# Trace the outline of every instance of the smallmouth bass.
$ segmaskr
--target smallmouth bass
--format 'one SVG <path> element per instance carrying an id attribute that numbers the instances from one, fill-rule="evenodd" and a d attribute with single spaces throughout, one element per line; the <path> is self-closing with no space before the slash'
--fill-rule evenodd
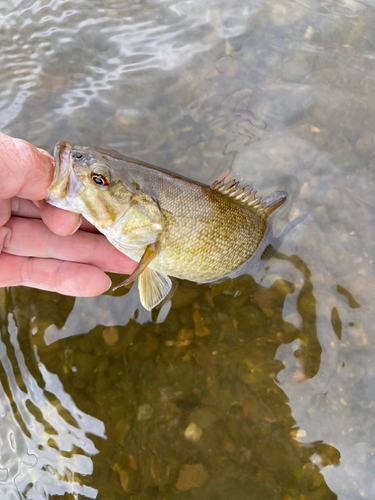
<path id="1" fill-rule="evenodd" d="M 228 277 L 250 259 L 259 247 L 266 232 L 268 217 L 286 201 L 287 192 L 277 191 L 263 199 L 256 196 L 256 191 L 248 186 L 241 186 L 238 180 L 216 181 L 210 186 L 189 179 L 174 173 L 122 155 L 116 152 L 97 148 L 73 146 L 61 140 L 55 147 L 55 173 L 46 201 L 52 205 L 81 214 L 101 232 L 115 247 L 139 264 L 132 275 L 119 286 L 130 283 L 137 278 L 141 302 L 146 309 L 150 310 L 162 301 L 170 293 L 172 286 L 170 276 L 200 283 L 211 283 Z"/>

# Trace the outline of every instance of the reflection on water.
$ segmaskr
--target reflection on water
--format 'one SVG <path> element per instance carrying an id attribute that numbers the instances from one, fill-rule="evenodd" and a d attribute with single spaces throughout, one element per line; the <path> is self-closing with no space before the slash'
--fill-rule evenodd
<path id="1" fill-rule="evenodd" d="M 3 498 L 12 499 L 24 498 L 41 499 L 66 493 L 80 494 L 88 498 L 96 498 L 97 493 L 94 488 L 81 484 L 79 477 L 92 474 L 93 466 L 91 457 L 99 452 L 86 433 L 98 436 L 105 439 L 105 430 L 102 422 L 78 409 L 70 395 L 66 393 L 58 377 L 48 371 L 35 350 L 35 356 L 24 355 L 19 343 L 18 331 L 13 314 L 9 313 L 2 327 L 8 331 L 0 342 L 0 351 L 2 369 L 0 378 L 1 386 L 1 450 L 0 454 L 1 466 L 1 474 L 0 487 Z M 37 380 L 33 375 L 27 364 L 35 361 L 38 369 Z M 5 307 L 3 292 L 2 302 Z"/>
<path id="2" fill-rule="evenodd" d="M 282 188 L 290 194 L 286 209 L 275 218 L 274 233 L 280 235 L 290 222 L 308 212 L 309 216 L 291 232 L 260 275 L 244 278 L 212 299 L 204 286 L 179 286 L 171 304 L 156 317 L 140 308 L 136 288 L 91 299 L 76 299 L 20 288 L 1 292 L 0 491 L 3 498 L 202 499 L 358 500 L 374 498 L 374 400 L 375 360 L 373 315 L 375 234 L 374 227 L 374 128 L 375 124 L 374 5 L 369 1 L 263 0 L 152 1 L 84 0 L 0 0 L 0 130 L 51 150 L 58 139 L 113 149 L 206 182 L 229 168 L 264 194 Z"/>

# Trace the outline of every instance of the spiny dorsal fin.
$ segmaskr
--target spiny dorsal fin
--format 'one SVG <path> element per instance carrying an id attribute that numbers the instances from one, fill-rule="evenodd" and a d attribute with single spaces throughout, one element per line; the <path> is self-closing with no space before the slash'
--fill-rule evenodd
<path id="1" fill-rule="evenodd" d="M 264 210 L 269 214 L 273 212 L 282 205 L 283 205 L 286 200 L 288 196 L 287 192 L 279 190 L 275 191 L 261 200 L 261 204 Z"/>
<path id="2" fill-rule="evenodd" d="M 248 185 L 240 186 L 240 182 L 235 179 L 231 179 L 226 182 L 224 177 L 220 180 L 216 181 L 211 185 L 211 189 L 215 190 L 252 209 L 262 215 L 268 216 L 283 204 L 287 197 L 287 193 L 283 191 L 276 191 L 263 199 L 260 197 L 256 197 L 256 190 Z"/>

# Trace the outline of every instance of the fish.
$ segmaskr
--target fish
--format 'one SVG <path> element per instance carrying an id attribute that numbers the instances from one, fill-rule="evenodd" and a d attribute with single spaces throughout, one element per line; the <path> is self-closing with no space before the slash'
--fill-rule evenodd
<path id="1" fill-rule="evenodd" d="M 199 283 L 216 283 L 235 276 L 238 269 L 242 269 L 254 254 L 259 254 L 268 225 L 269 218 L 287 199 L 286 191 L 276 191 L 264 198 L 258 197 L 256 189 L 235 179 L 219 179 L 209 186 L 178 174 L 123 155 L 115 151 L 85 146 L 71 146 L 67 141 L 59 141 L 54 148 L 55 168 L 54 175 L 46 200 L 50 205 L 81 214 L 103 234 L 120 251 L 138 263 L 133 273 L 116 288 L 129 284 L 137 278 L 141 303 L 148 311 L 164 301 L 172 291 L 172 277 Z"/>

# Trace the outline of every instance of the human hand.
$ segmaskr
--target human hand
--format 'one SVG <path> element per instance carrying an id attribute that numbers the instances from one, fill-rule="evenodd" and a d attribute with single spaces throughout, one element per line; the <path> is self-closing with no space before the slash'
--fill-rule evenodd
<path id="1" fill-rule="evenodd" d="M 84 220 L 81 226 L 81 216 L 52 206 L 42 201 L 47 195 L 47 190 L 51 184 L 54 170 L 53 158 L 45 151 L 36 148 L 23 140 L 15 139 L 0 133 L 0 177 L 3 181 L 0 191 L 0 287 L 22 285 L 74 296 L 94 296 L 105 292 L 111 285 L 110 279 L 103 271 L 125 274 L 130 274 L 134 269 L 136 264 L 112 246 L 104 236 L 97 233 L 96 229 Z"/>

